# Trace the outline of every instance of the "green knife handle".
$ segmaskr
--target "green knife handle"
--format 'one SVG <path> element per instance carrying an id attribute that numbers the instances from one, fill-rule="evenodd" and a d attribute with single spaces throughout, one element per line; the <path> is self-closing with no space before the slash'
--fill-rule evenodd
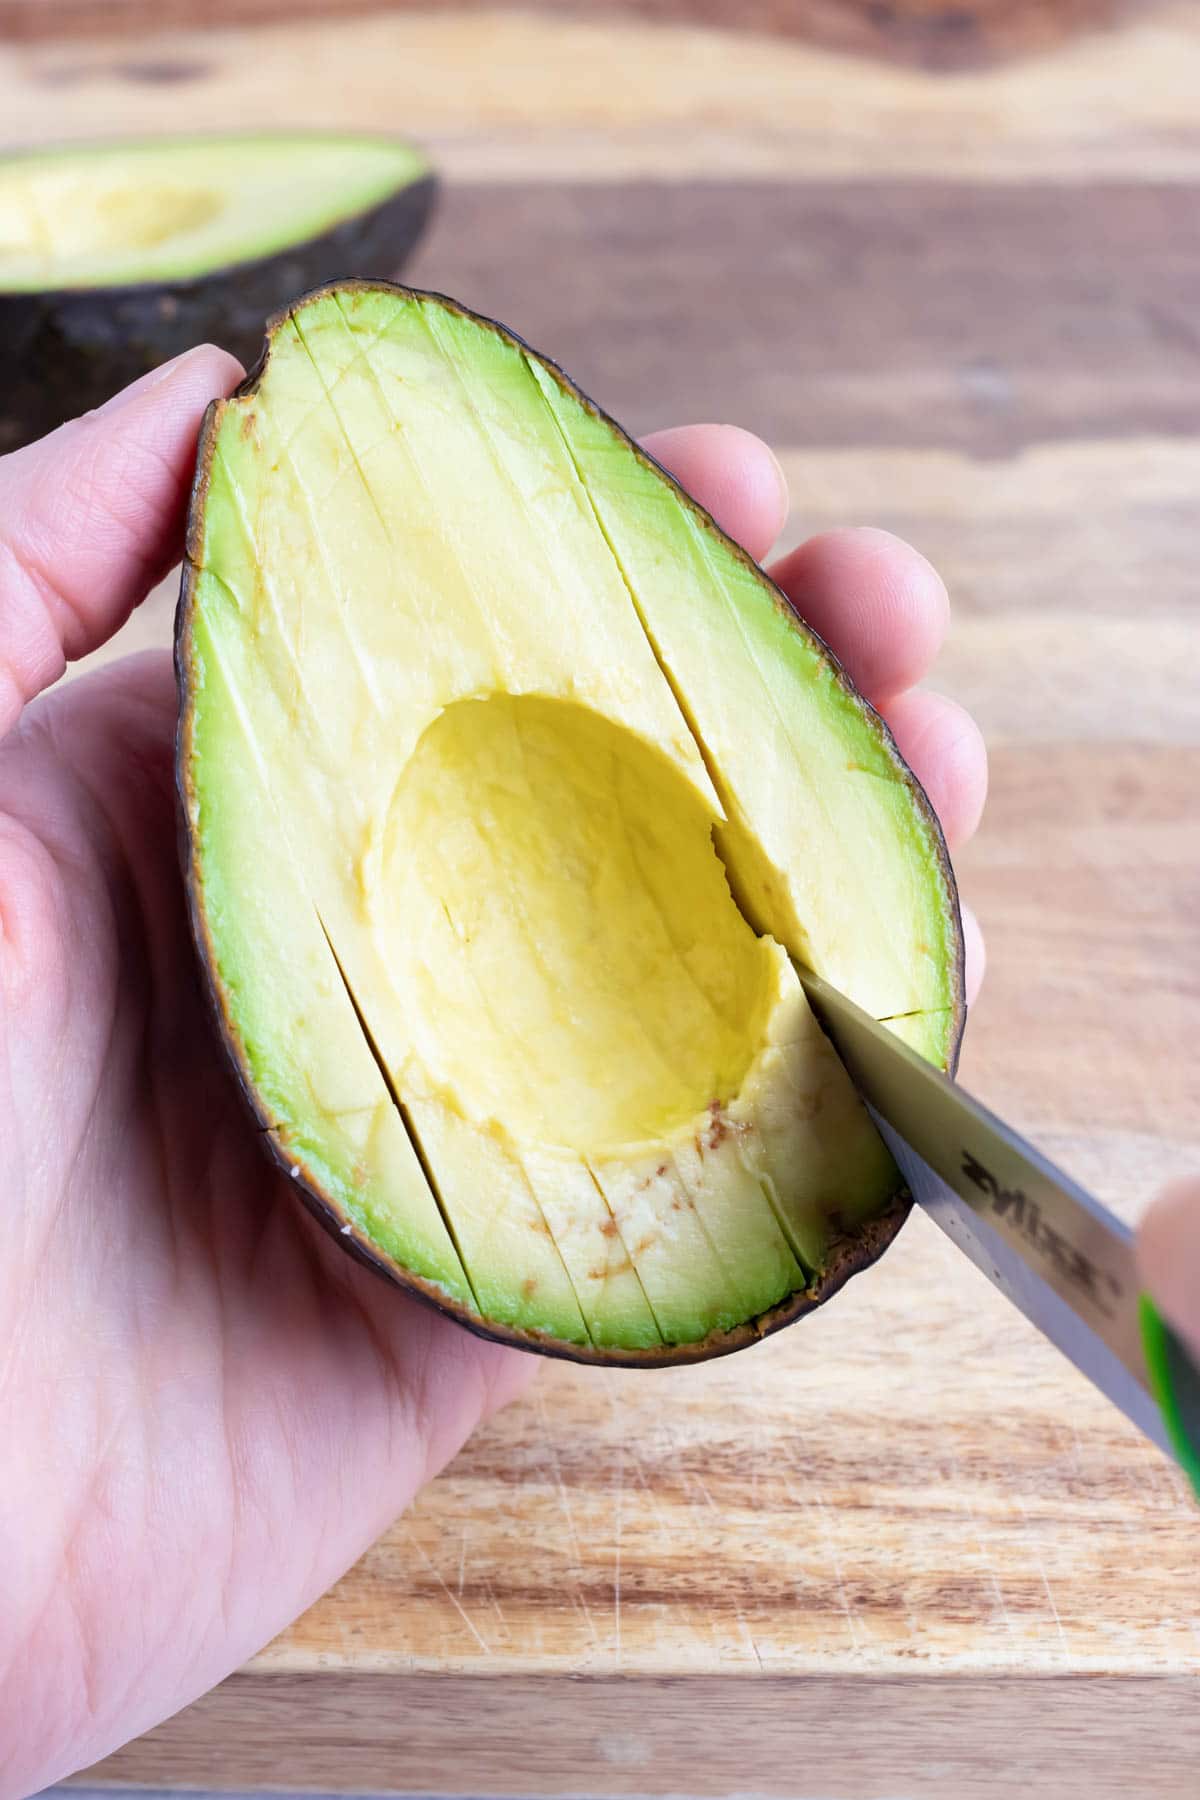
<path id="1" fill-rule="evenodd" d="M 1196 1495 L 1200 1499 L 1200 1395 L 1200 1371 L 1180 1339 L 1162 1317 L 1148 1295 L 1141 1294 L 1139 1301 L 1143 1345 L 1151 1387 L 1159 1407 L 1177 1460 L 1189 1479 Z"/>

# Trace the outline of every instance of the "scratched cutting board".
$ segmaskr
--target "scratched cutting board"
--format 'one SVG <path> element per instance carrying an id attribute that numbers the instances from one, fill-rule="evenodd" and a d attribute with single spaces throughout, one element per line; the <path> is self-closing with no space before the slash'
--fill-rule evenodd
<path id="1" fill-rule="evenodd" d="M 1200 557 L 1200 24 L 1192 5 L 1126 11 L 1121 29 L 974 73 L 933 75 L 784 40 L 618 20 L 416 13 L 110 39 L 27 42 L 0 52 L 0 137 L 265 121 L 400 126 L 424 137 L 449 177 L 441 217 L 412 275 L 504 318 L 563 362 L 633 429 L 698 417 L 738 418 L 778 445 L 796 497 L 789 535 L 866 519 L 913 537 L 948 575 L 957 617 L 938 680 L 978 712 L 993 749 L 993 795 L 985 829 L 960 870 L 989 936 L 993 969 L 969 1030 L 963 1077 L 1129 1216 L 1165 1176 L 1199 1167 L 1200 861 Z M 532 1398 L 495 1422 L 326 1599 L 220 1691 L 108 1762 L 94 1779 L 198 1787 L 265 1785 L 479 1795 L 689 1793 L 845 1797 L 1194 1796 L 1200 1786 L 1200 1525 L 1175 1474 L 918 1217 L 883 1263 L 812 1321 L 726 1363 L 649 1375 L 546 1368 Z M 164 590 L 123 633 L 122 647 L 167 639 L 171 599 Z"/>

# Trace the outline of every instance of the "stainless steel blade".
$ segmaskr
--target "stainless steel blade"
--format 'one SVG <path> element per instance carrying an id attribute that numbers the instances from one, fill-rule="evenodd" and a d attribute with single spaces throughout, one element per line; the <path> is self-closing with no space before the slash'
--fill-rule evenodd
<path id="1" fill-rule="evenodd" d="M 1017 1250 L 972 1204 L 955 1193 L 873 1107 L 868 1106 L 915 1199 L 943 1231 L 1018 1309 L 1152 1441 L 1169 1455 L 1173 1454 L 1158 1406 L 1148 1389 L 1140 1347 L 1141 1375 L 1133 1373 L 1111 1347 L 1049 1283 L 1029 1265 L 1023 1247 Z"/>
<path id="2" fill-rule="evenodd" d="M 917 1201 L 1016 1306 L 1155 1442 L 1169 1448 L 1160 1413 L 1151 1394 L 1139 1319 L 1139 1283 L 1130 1228 L 1050 1161 L 896 1036 L 820 977 L 797 965 L 810 1005 L 871 1110 Z"/>

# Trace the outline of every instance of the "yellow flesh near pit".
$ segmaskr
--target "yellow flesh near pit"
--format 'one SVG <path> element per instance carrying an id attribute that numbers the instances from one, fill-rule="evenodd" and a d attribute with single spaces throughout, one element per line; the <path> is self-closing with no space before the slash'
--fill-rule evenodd
<path id="1" fill-rule="evenodd" d="M 896 1173 L 808 1008 L 786 952 L 803 956 L 937 1061 L 946 1057 L 956 993 L 957 924 L 934 833 L 873 720 L 749 566 L 649 463 L 530 353 L 493 327 L 403 290 L 355 288 L 315 296 L 278 329 L 258 392 L 220 407 L 184 650 L 192 686 L 186 747 L 196 879 L 221 999 L 242 1060 L 285 1154 L 336 1203 L 357 1233 L 467 1312 L 574 1344 L 636 1350 L 693 1342 L 753 1319 L 809 1284 L 832 1239 L 878 1211 L 896 1190 Z"/>
<path id="2" fill-rule="evenodd" d="M 295 134 L 159 141 L 76 148 L 0 157 L 0 293 L 127 284 L 183 278 L 271 254 L 287 244 L 304 241 L 373 206 L 424 172 L 423 160 L 406 144 L 380 139 Z"/>

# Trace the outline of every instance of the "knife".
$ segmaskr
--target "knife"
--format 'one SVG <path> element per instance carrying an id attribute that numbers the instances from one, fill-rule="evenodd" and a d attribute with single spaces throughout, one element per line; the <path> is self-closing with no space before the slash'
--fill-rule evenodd
<path id="1" fill-rule="evenodd" d="M 1177 1460 L 1200 1498 L 1200 1368 L 1139 1286 L 1131 1228 L 1018 1134 L 823 978 L 797 963 L 796 968 L 814 1014 L 862 1096 L 916 1201 L 1025 1316 L 1157 1445 Z"/>

